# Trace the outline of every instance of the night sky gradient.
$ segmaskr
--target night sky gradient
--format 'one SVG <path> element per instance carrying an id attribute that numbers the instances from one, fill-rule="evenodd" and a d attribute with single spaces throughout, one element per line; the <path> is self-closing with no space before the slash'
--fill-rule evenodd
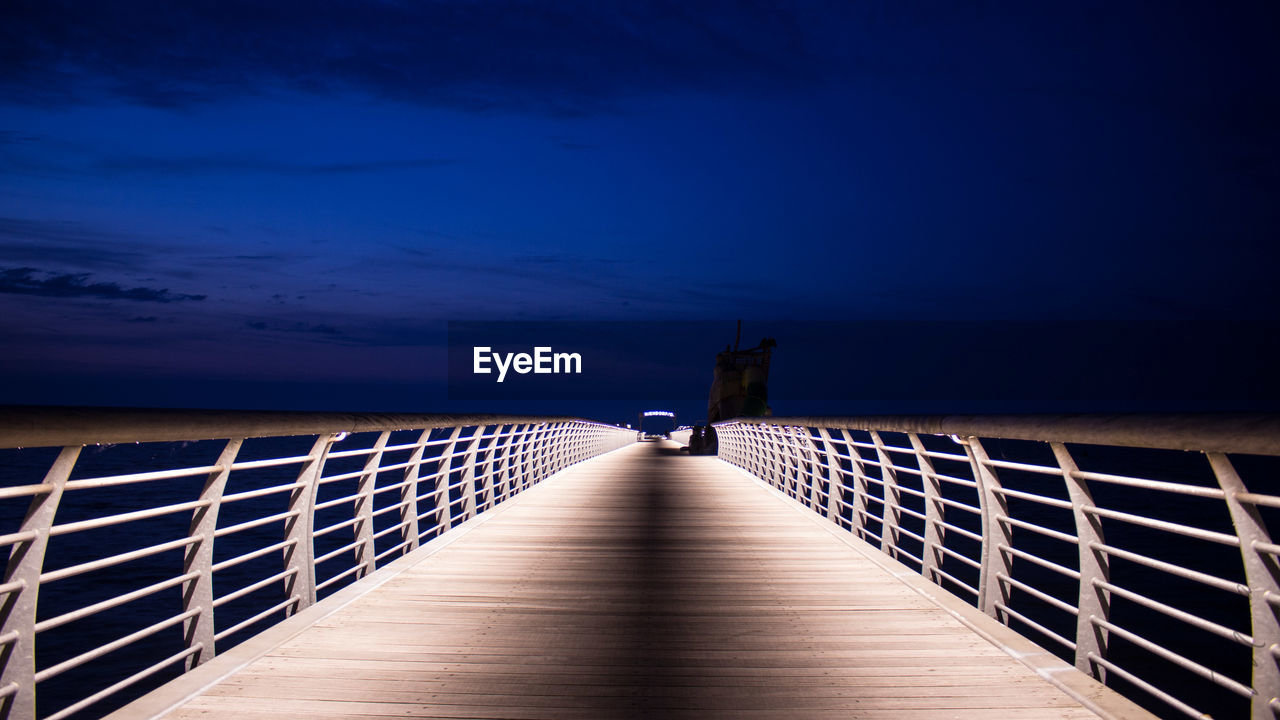
<path id="1" fill-rule="evenodd" d="M 1276 264 L 1280 222 L 1280 5 L 1274 2 L 646 2 L 76 2 L 8 0 L 0 15 L 0 403 L 349 410 L 564 412 L 623 422 L 647 405 L 702 416 L 713 360 L 743 318 L 745 342 L 778 338 L 770 399 L 777 413 L 1279 411 L 1280 289 Z M 607 321 L 648 332 L 649 361 L 606 366 L 616 382 L 645 367 L 638 397 L 467 401 L 446 395 L 446 326 L 450 321 Z M 614 349 L 607 333 L 578 350 L 588 363 Z"/>

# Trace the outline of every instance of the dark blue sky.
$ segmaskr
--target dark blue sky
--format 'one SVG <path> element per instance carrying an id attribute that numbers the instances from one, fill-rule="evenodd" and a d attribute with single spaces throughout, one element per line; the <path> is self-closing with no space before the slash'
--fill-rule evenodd
<path id="1" fill-rule="evenodd" d="M 0 402 L 415 410 L 461 409 L 444 395 L 446 322 L 461 320 L 722 321 L 724 332 L 654 338 L 699 360 L 655 363 L 655 372 L 696 376 L 697 391 L 652 400 L 701 413 L 713 357 L 744 317 L 750 343 L 765 333 L 779 338 L 773 405 L 788 412 L 1280 409 L 1272 372 L 1280 295 L 1275 262 L 1280 195 L 1280 11 L 1274 2 L 1193 3 L 835 2 L 745 3 L 456 2 L 440 3 L 78 3 L 8 1 L 0 12 Z M 633 403 L 604 401 L 552 409 L 620 418 Z M 1046 377 L 1099 378 L 1074 390 Z M 843 323 L 824 334 L 805 324 L 817 318 Z M 831 367 L 860 379 L 830 384 Z"/>

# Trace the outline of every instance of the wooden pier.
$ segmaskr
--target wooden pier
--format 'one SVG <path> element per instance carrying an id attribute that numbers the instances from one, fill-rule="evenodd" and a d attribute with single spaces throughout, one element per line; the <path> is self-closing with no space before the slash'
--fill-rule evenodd
<path id="1" fill-rule="evenodd" d="M 1016 634 L 715 457 L 690 457 L 668 442 L 636 444 L 577 465 L 466 525 L 115 713 L 112 718 L 456 718 L 1028 718 L 1149 717 L 1145 712 Z"/>

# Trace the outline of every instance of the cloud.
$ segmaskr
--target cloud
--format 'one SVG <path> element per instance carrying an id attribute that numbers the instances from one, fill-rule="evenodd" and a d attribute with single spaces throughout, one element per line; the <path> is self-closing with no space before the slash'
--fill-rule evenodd
<path id="1" fill-rule="evenodd" d="M 20 264 L 37 263 L 43 265 L 54 264 L 93 269 L 134 269 L 145 264 L 152 253 L 146 248 L 125 235 L 78 222 L 37 220 L 0 216 L 0 261 Z"/>
<path id="2" fill-rule="evenodd" d="M 351 90 L 394 100 L 480 111 L 521 105 L 560 115 L 581 115 L 607 110 L 615 99 L 627 93 L 767 83 L 784 89 L 822 74 L 828 65 L 807 41 L 815 17 L 842 11 L 824 3 L 799 9 L 768 4 L 658 2 L 623 6 L 580 0 L 391 3 L 337 2 L 318 5 L 238 1 L 199 3 L 140 2 L 85 5 L 67 0 L 10 0 L 0 12 L 4 51 L 0 58 L 0 86 L 20 101 L 46 105 L 91 101 L 106 94 L 157 107 L 182 107 L 284 88 L 322 94 Z"/>
<path id="3" fill-rule="evenodd" d="M 134 172 L 185 175 L 226 172 L 262 173 L 288 175 L 339 175 L 401 170 L 432 168 L 455 163 L 453 158 L 423 158 L 373 161 L 317 163 L 290 163 L 255 158 L 211 155 L 182 157 L 120 156 L 102 159 L 95 164 L 95 169 L 110 172 Z"/>
<path id="4" fill-rule="evenodd" d="M 317 324 L 302 322 L 289 323 L 273 322 L 262 320 L 253 320 L 246 322 L 246 326 L 254 330 L 274 332 L 290 332 L 314 334 L 329 336 L 339 336 L 343 334 L 339 329 L 331 325 L 321 323 Z"/>
<path id="5" fill-rule="evenodd" d="M 161 289 L 141 287 L 126 288 L 115 282 L 89 282 L 90 273 L 72 274 L 42 273 L 34 268 L 24 267 L 20 268 L 0 268 L 0 293 L 18 294 L 53 297 L 82 298 L 167 303 L 205 300 L 205 295 L 171 293 L 168 289 Z"/>

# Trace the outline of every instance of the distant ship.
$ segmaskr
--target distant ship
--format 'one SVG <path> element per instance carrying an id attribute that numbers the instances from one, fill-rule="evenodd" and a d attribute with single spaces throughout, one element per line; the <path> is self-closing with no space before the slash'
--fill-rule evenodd
<path id="1" fill-rule="evenodd" d="M 741 334 L 741 321 L 739 321 L 734 344 L 717 354 L 709 397 L 707 426 L 694 427 L 689 444 L 690 452 L 697 454 L 715 454 L 717 443 L 713 423 L 740 417 L 762 417 L 773 415 L 768 400 L 767 381 L 772 350 L 777 346 L 775 339 L 766 337 L 754 348 L 739 349 Z"/>
<path id="2" fill-rule="evenodd" d="M 756 347 L 743 350 L 738 349 L 742 325 L 739 321 L 738 334 L 732 349 L 727 346 L 725 350 L 717 354 L 708 406 L 708 424 L 740 417 L 759 417 L 773 415 L 768 403 L 767 381 L 772 350 L 777 344 L 773 338 L 764 337 Z"/>

